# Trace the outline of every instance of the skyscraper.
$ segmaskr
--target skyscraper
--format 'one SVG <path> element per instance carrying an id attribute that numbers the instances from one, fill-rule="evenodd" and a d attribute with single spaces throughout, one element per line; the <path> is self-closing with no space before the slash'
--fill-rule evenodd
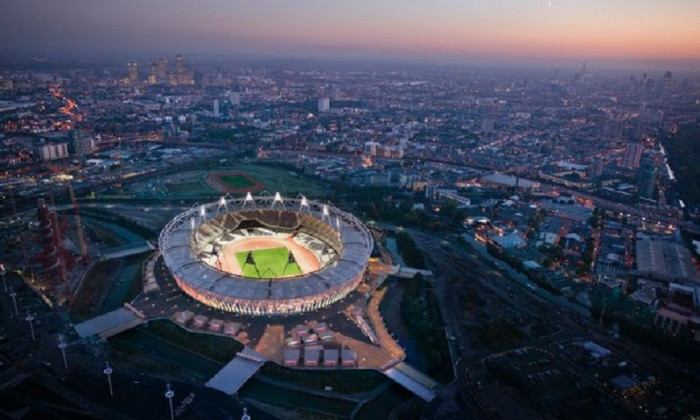
<path id="1" fill-rule="evenodd" d="M 643 149 L 643 144 L 636 142 L 634 143 L 628 143 L 625 151 L 625 155 L 623 163 L 623 167 L 630 169 L 637 169 L 639 166 L 642 153 Z"/>
<path id="2" fill-rule="evenodd" d="M 655 191 L 657 175 L 658 175 L 658 170 L 656 166 L 653 162 L 645 162 L 639 170 L 638 175 L 638 180 L 637 184 L 639 195 L 643 198 L 652 199 Z"/>
<path id="3" fill-rule="evenodd" d="M 128 80 L 130 84 L 137 84 L 139 80 L 139 67 L 137 62 L 128 62 L 127 65 Z"/>
<path id="4" fill-rule="evenodd" d="M 214 117 L 218 117 L 220 116 L 219 101 L 218 99 L 214 99 L 213 102 L 213 113 Z"/>
<path id="5" fill-rule="evenodd" d="M 151 85 L 155 84 L 158 82 L 157 71 L 157 63 L 151 63 L 149 67 L 149 71 L 147 79 L 147 83 Z"/>
<path id="6" fill-rule="evenodd" d="M 169 79 L 169 64 L 167 58 L 163 57 L 159 57 L 156 64 L 156 74 L 158 83 L 167 83 Z"/>
<path id="7" fill-rule="evenodd" d="M 182 55 L 178 54 L 176 57 L 175 68 L 175 81 L 177 85 L 193 85 L 193 80 L 192 76 L 185 63 Z"/>

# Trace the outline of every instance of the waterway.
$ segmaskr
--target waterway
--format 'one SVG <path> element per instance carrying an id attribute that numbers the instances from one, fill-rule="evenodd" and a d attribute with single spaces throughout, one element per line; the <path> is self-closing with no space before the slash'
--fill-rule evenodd
<path id="1" fill-rule="evenodd" d="M 386 242 L 386 247 L 389 251 L 392 257 L 393 261 L 393 265 L 407 266 L 406 265 L 401 256 L 399 252 L 397 243 L 396 238 L 387 236 L 385 240 Z"/>

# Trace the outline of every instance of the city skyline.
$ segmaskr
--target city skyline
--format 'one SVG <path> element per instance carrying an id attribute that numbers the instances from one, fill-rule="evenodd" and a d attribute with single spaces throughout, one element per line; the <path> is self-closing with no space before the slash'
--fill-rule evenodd
<path id="1" fill-rule="evenodd" d="M 533 62 L 632 62 L 681 63 L 691 66 L 700 60 L 700 28 L 691 21 L 700 11 L 700 3 L 689 0 L 680 0 L 670 4 L 654 0 L 606 2 L 602 1 L 544 0 L 533 1 L 509 0 L 491 4 L 473 1 L 441 0 L 429 3 L 392 1 L 376 4 L 366 1 L 331 5 L 314 0 L 278 4 L 271 1 L 230 3 L 216 0 L 192 3 L 179 0 L 139 2 L 131 0 L 114 3 L 73 0 L 57 3 L 40 0 L 13 1 L 6 5 L 0 36 L 10 41 L 0 48 L 1 54 L 33 53 L 37 54 L 132 55 L 181 51 L 187 54 L 259 54 L 322 57 L 366 57 L 420 61 Z"/>
<path id="2" fill-rule="evenodd" d="M 298 16 L 321 18 L 330 9 L 305 3 L 265 13 L 266 3 L 234 19 L 223 5 L 185 6 L 178 2 L 89 6 L 68 0 L 24 19 L 13 10 L 0 51 L 0 310 L 0 411 L 25 418 L 231 418 L 270 420 L 293 418 L 397 419 L 692 419 L 700 410 L 697 376 L 700 331 L 700 66 L 682 60 L 574 57 L 506 54 L 490 41 L 493 50 L 458 58 L 413 41 L 431 32 L 432 15 L 408 19 L 426 8 L 408 5 L 391 18 L 362 4 L 341 7 L 346 23 L 326 17 L 322 25 L 337 23 L 337 30 L 323 29 Z M 257 31 L 269 41 L 243 41 L 228 48 L 194 29 L 210 22 L 211 34 L 219 34 L 225 20 L 243 35 Z M 415 33 L 393 49 L 373 29 L 400 34 L 395 22 L 415 23 Z M 376 50 L 336 47 L 364 28 L 377 39 Z M 273 37 L 274 15 L 290 19 L 295 37 Z M 601 28 L 583 18 L 566 33 L 592 33 Z M 524 54 L 537 48 L 532 32 L 515 46 Z M 485 4 L 475 20 L 507 15 Z M 463 10 L 438 1 L 432 11 Z M 377 19 L 360 27 L 359 15 Z M 49 39 L 52 49 L 31 47 Z M 641 17 L 652 2 L 635 9 Z"/>

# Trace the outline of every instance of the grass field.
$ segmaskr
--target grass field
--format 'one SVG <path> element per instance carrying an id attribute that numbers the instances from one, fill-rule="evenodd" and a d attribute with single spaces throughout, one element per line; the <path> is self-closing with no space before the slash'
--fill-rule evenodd
<path id="1" fill-rule="evenodd" d="M 245 264 L 247 258 L 248 252 L 240 252 L 235 254 L 237 262 L 242 269 L 243 276 L 253 278 L 271 278 L 278 277 L 299 275 L 303 273 L 297 263 L 287 265 L 288 251 L 287 247 L 277 247 L 252 251 L 252 255 L 255 262 L 255 266 L 251 264 Z"/>
<path id="2" fill-rule="evenodd" d="M 244 188 L 248 188 L 257 185 L 244 176 L 239 174 L 234 174 L 232 175 L 224 175 L 220 176 L 221 181 L 225 183 L 229 187 L 235 189 Z"/>
<path id="3" fill-rule="evenodd" d="M 212 194 L 217 192 L 215 191 L 199 180 L 191 180 L 189 181 L 180 182 L 174 183 L 166 183 L 165 185 L 168 191 L 169 192 L 175 194 L 186 194 L 190 195 L 205 194 Z"/>
<path id="4" fill-rule="evenodd" d="M 262 182 L 268 192 L 278 192 L 293 196 L 298 193 L 304 194 L 311 198 L 317 198 L 322 196 L 326 193 L 327 189 L 321 182 L 307 177 L 300 176 L 296 173 L 288 169 L 266 165 L 254 164 L 241 164 L 232 169 L 249 174 Z"/>

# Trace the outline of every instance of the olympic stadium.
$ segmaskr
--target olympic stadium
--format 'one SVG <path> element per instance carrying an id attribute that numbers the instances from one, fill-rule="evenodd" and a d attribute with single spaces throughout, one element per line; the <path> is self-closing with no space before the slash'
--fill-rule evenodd
<path id="1" fill-rule="evenodd" d="M 196 206 L 172 219 L 162 230 L 159 239 L 159 248 L 166 266 L 183 292 L 198 301 L 215 308 L 236 313 L 252 315 L 279 315 L 303 313 L 327 306 L 341 299 L 357 287 L 366 269 L 373 246 L 373 240 L 368 230 L 356 217 L 333 206 L 304 198 L 284 198 L 278 192 L 273 196 L 265 192 L 255 197 L 249 193 L 243 198 L 222 197 L 219 201 Z"/>

